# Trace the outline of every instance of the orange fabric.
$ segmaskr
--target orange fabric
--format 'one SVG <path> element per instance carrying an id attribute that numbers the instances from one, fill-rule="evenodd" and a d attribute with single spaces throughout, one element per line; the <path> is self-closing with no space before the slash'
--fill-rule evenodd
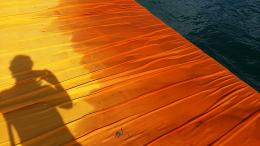
<path id="1" fill-rule="evenodd" d="M 131 146 L 152 145 L 156 146 L 193 145 L 260 145 L 259 129 L 260 125 L 260 97 L 258 93 L 217 62 L 208 56 L 174 30 L 163 23 L 134 1 L 130 0 L 61 0 L 54 6 L 42 11 L 34 12 L 36 18 L 52 18 L 50 25 L 44 27 L 46 32 L 53 32 L 45 36 L 35 36 L 31 38 L 35 44 L 40 40 L 46 40 L 45 52 L 53 52 L 57 46 L 57 56 L 62 62 L 53 61 L 52 72 L 58 76 L 64 89 L 71 98 L 73 109 L 69 110 L 63 109 L 59 113 L 63 120 L 63 125 L 43 133 L 39 132 L 29 132 L 27 140 L 20 145 L 40 145 L 47 141 L 49 145 L 64 145 L 67 137 L 66 145 L 76 145 L 80 144 L 84 146 L 104 146 L 127 145 Z M 48 44 L 48 40 L 54 40 L 60 37 L 70 37 L 69 42 L 57 40 L 55 45 Z M 68 128 L 74 138 L 64 135 L 64 129 Z M 57 69 L 63 67 L 67 71 L 61 72 Z M 48 123 L 42 122 L 43 127 Z M 79 59 L 79 64 L 74 63 Z M 45 55 L 47 59 L 51 56 Z M 57 135 L 61 136 L 55 139 Z M 21 143 L 17 140 L 17 144 Z"/>

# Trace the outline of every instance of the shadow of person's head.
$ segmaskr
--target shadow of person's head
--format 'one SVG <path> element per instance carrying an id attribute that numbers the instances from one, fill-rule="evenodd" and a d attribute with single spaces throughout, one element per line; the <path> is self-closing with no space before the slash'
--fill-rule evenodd
<path id="1" fill-rule="evenodd" d="M 32 71 L 33 63 L 30 57 L 25 55 L 18 55 L 16 56 L 12 59 L 12 60 L 10 64 L 10 67 L 9 68 L 11 72 L 13 77 L 17 80 L 22 80 L 26 78 L 29 72 L 30 73 Z"/>

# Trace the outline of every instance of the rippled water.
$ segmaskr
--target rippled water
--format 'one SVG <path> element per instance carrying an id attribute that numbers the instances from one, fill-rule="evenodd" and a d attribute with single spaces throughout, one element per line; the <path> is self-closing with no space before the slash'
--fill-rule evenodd
<path id="1" fill-rule="evenodd" d="M 259 91 L 260 91 L 260 0 L 193 0 L 136 0 L 166 23 L 174 28 L 193 43 L 200 47 L 204 51 L 224 65 L 243 80 Z"/>

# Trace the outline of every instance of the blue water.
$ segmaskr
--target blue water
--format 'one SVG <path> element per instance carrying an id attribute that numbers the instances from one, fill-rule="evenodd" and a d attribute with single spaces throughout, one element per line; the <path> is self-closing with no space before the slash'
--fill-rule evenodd
<path id="1" fill-rule="evenodd" d="M 175 29 L 192 42 L 201 48 L 205 52 L 220 62 L 239 77 L 260 92 L 260 0 L 136 0 L 141 4 L 167 24 Z"/>

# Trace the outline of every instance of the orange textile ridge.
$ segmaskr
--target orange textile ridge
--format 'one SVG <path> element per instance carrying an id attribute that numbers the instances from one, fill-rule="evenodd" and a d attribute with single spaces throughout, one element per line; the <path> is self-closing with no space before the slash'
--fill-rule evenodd
<path id="1" fill-rule="evenodd" d="M 0 59 L 2 63 L 1 69 L 0 100 L 0 127 L 1 131 L 0 140 L 0 146 L 37 146 L 41 145 L 52 146 L 68 145 L 85 146 L 137 146 L 148 145 L 152 146 L 217 145 L 256 146 L 260 145 L 260 96 L 255 90 L 242 81 L 220 64 L 150 13 L 136 2 L 131 0 L 50 0 L 41 2 L 33 0 L 21 1 L 20 0 L 0 2 L 1 11 L 0 38 L 1 50 Z"/>

